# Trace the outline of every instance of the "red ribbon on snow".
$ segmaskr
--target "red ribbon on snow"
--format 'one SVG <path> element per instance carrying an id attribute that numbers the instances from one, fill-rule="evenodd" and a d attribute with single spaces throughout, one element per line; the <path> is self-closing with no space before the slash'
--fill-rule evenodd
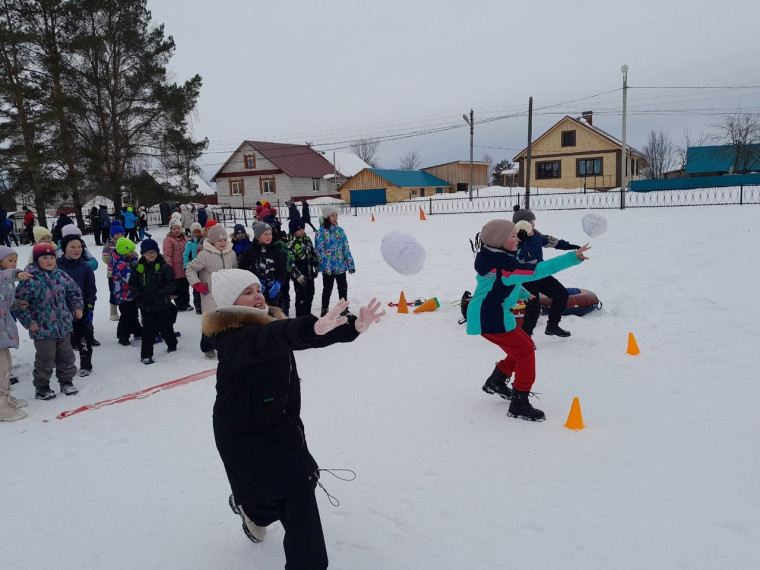
<path id="1" fill-rule="evenodd" d="M 217 368 L 197 373 L 175 380 L 144 389 L 140 391 L 122 396 L 117 398 L 106 400 L 93 404 L 88 404 L 74 410 L 61 412 L 55 419 L 63 419 L 88 410 L 98 409 L 105 406 L 112 405 L 132 400 L 147 398 L 151 395 L 176 386 L 183 385 L 212 376 L 216 373 Z"/>

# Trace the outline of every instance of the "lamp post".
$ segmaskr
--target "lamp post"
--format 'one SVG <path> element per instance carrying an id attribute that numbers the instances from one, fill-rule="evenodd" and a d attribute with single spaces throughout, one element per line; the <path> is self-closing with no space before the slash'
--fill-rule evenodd
<path id="1" fill-rule="evenodd" d="M 621 68 L 621 72 L 623 73 L 623 93 L 622 116 L 622 140 L 621 173 L 621 209 L 625 209 L 625 194 L 627 183 L 627 174 L 628 166 L 626 140 L 626 118 L 627 96 L 627 79 L 628 65 L 624 64 Z"/>
<path id="2" fill-rule="evenodd" d="M 463 113 L 463 117 L 465 121 L 470 127 L 470 158 L 469 181 L 468 190 L 469 188 L 469 200 L 472 201 L 473 172 L 473 151 L 474 129 L 474 111 L 471 109 L 469 116 Z"/>

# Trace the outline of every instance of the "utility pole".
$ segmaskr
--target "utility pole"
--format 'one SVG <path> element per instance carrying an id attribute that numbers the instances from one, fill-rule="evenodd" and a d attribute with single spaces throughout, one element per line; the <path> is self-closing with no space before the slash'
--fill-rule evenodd
<path id="1" fill-rule="evenodd" d="M 530 96 L 529 101 L 528 135 L 528 140 L 526 164 L 525 191 L 525 208 L 530 210 L 530 193 L 531 171 L 531 158 L 532 136 L 532 122 L 533 100 Z"/>
<path id="2" fill-rule="evenodd" d="M 627 77 L 628 67 L 625 63 L 621 68 L 623 75 L 623 95 L 622 118 L 622 139 L 621 172 L 621 209 L 625 209 L 625 195 L 627 184 L 628 165 L 626 139 L 626 119 L 627 97 Z"/>
<path id="3" fill-rule="evenodd" d="M 472 201 L 473 173 L 473 152 L 474 130 L 474 113 L 473 109 L 471 109 L 469 117 L 465 114 L 463 116 L 465 122 L 469 124 L 470 128 L 470 158 L 469 179 L 469 183 L 468 187 L 469 191 L 469 200 Z"/>

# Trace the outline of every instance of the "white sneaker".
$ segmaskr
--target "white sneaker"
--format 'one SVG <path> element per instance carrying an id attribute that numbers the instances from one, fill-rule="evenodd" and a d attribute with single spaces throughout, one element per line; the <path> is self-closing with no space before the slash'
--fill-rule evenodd
<path id="1" fill-rule="evenodd" d="M 0 421 L 4 421 L 11 422 L 26 418 L 28 415 L 26 411 L 18 409 L 9 405 L 6 398 L 0 398 Z"/>
<path id="2" fill-rule="evenodd" d="M 216 358 L 216 354 L 215 350 L 211 350 L 204 352 L 204 356 L 208 359 L 212 359 Z"/>
<path id="3" fill-rule="evenodd" d="M 8 405 L 13 408 L 18 409 L 26 407 L 28 405 L 27 401 L 22 399 L 18 399 L 9 394 L 6 397 Z"/>
<path id="4" fill-rule="evenodd" d="M 239 514 L 243 522 L 242 528 L 245 534 L 252 542 L 257 543 L 261 542 L 265 539 L 267 532 L 267 527 L 262 527 L 255 524 L 245 513 L 240 505 L 238 505 Z"/>

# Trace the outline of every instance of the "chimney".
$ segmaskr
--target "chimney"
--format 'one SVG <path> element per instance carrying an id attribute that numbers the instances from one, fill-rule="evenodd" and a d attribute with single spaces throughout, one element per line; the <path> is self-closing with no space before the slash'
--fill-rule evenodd
<path id="1" fill-rule="evenodd" d="M 593 126 L 593 111 L 584 111 L 586 112 L 582 112 L 582 117 L 589 125 Z"/>

